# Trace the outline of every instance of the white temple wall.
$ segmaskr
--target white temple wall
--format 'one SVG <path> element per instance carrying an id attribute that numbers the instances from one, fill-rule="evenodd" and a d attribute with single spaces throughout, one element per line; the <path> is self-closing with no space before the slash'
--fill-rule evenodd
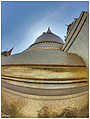
<path id="1" fill-rule="evenodd" d="M 68 51 L 69 52 L 75 53 L 82 57 L 86 64 L 87 66 L 88 64 L 88 56 L 89 42 L 89 33 L 88 35 L 89 31 L 89 30 L 88 26 L 89 28 L 88 24 L 89 25 L 88 21 L 89 23 L 88 19 L 88 17 L 84 25 L 81 30 L 81 31 L 78 36 L 77 36 L 75 40 L 71 46 Z"/>
<path id="2" fill-rule="evenodd" d="M 81 20 L 80 21 L 80 16 L 79 19 L 77 22 L 76 21 L 77 27 L 75 31 L 74 27 L 68 36 L 67 34 L 66 42 L 64 46 L 63 47 L 63 51 L 65 51 L 71 53 L 75 53 L 80 56 L 81 56 L 81 57 L 84 61 L 87 66 L 88 66 L 88 53 L 89 45 L 88 47 L 89 41 L 89 17 L 87 11 L 86 13 L 85 11 L 84 16 L 82 12 L 81 16 L 82 14 L 83 16 Z M 77 23 L 80 22 L 78 25 Z"/>

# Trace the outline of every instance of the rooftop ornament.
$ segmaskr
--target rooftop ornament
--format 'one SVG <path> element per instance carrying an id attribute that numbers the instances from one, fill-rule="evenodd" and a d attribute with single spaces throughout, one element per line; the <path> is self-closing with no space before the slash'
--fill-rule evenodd
<path id="1" fill-rule="evenodd" d="M 50 27 L 48 27 L 47 33 L 51 33 Z"/>

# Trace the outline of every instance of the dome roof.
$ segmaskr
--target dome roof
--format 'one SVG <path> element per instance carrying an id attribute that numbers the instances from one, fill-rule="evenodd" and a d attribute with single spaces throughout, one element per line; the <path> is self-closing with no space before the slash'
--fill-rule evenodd
<path id="1" fill-rule="evenodd" d="M 37 38 L 35 42 L 34 43 L 47 42 L 55 42 L 59 43 L 64 44 L 63 40 L 58 36 L 51 32 L 50 28 L 48 28 L 47 32 L 43 32 L 43 34 Z"/>

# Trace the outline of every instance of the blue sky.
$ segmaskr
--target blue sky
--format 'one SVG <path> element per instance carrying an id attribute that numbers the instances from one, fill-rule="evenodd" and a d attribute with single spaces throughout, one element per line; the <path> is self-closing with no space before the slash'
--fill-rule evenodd
<path id="1" fill-rule="evenodd" d="M 79 17 L 80 13 L 83 11 L 88 11 L 88 4 L 90 4 L 86 1 L 78 2 L 80 1 L 72 2 L 58 1 L 57 3 L 56 1 L 50 2 L 30 2 L 32 1 L 26 2 L 18 2 L 14 2 L 6 1 L 8 2 L 3 1 L 1 7 L 2 12 L 1 17 L 1 27 L 2 29 L 1 36 L 2 34 L 1 39 L 2 51 L 8 50 L 13 47 L 14 47 L 13 54 L 21 52 L 30 46 L 35 40 L 38 36 L 42 34 L 42 32 L 47 31 L 47 27 L 51 27 L 52 32 L 56 33 L 59 36 L 63 39 L 64 39 L 64 35 L 65 37 L 67 27 L 66 24 L 70 24 L 73 20 L 74 18 Z"/>

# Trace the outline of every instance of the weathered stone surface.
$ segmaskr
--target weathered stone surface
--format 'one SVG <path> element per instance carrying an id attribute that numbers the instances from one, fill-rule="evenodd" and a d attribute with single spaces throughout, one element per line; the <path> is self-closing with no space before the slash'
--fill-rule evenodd
<path id="1" fill-rule="evenodd" d="M 88 91 L 84 92 L 80 94 L 71 95 L 67 96 L 42 96 L 28 95 L 16 92 L 6 89 L 3 88 L 2 91 L 2 95 L 4 95 L 4 99 L 2 100 L 2 104 L 5 99 L 6 99 L 6 103 L 9 103 L 9 105 L 12 103 L 16 105 L 17 108 L 19 108 L 19 112 L 18 113 L 22 114 L 21 116 L 24 117 L 45 117 L 43 116 L 51 117 L 55 117 L 53 116 L 60 117 L 71 117 L 71 115 L 74 117 L 87 117 L 88 115 L 88 107 L 87 109 L 88 101 Z M 82 113 L 82 109 L 83 111 L 85 113 Z M 44 110 L 46 109 L 47 111 Z M 79 113 L 76 112 L 78 111 Z M 73 113 L 74 111 L 74 115 Z M 17 116 L 19 117 L 19 116 L 21 115 Z"/>

